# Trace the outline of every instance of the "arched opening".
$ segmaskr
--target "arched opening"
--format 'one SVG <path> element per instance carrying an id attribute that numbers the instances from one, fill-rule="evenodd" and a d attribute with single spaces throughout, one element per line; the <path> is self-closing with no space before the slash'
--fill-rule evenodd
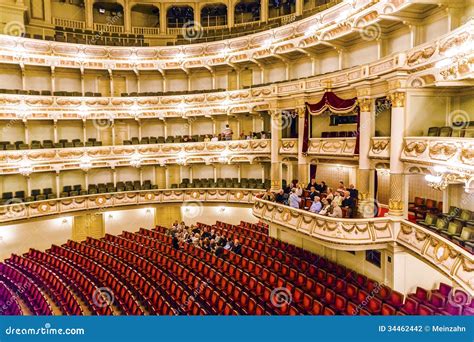
<path id="1" fill-rule="evenodd" d="M 296 0 L 270 0 L 269 3 L 268 14 L 269 12 L 269 18 L 275 18 L 295 13 L 296 9 Z"/>
<path id="2" fill-rule="evenodd" d="M 242 0 L 235 4 L 234 24 L 247 23 L 261 20 L 260 19 L 260 15 L 261 5 L 260 0 Z"/>
<path id="3" fill-rule="evenodd" d="M 72 0 L 68 1 L 62 0 L 52 0 L 51 5 L 51 10 L 52 16 L 55 20 L 55 24 L 57 24 L 57 19 L 61 19 L 71 21 L 78 21 L 85 22 L 85 7 L 84 0 Z M 65 26 L 70 27 L 69 25 L 57 25 L 60 26 Z"/>
<path id="4" fill-rule="evenodd" d="M 103 0 L 94 3 L 93 8 L 93 19 L 95 30 L 101 31 L 112 32 L 122 32 L 124 23 L 124 11 L 122 5 L 118 3 L 114 2 L 110 2 Z M 122 26 L 122 28 L 118 27 Z"/>
<path id="5" fill-rule="evenodd" d="M 223 26 L 227 24 L 227 6 L 224 4 L 210 4 L 204 6 L 201 10 L 200 22 L 203 27 Z"/>
<path id="6" fill-rule="evenodd" d="M 167 28 L 176 28 L 183 27 L 185 23 L 194 22 L 194 9 L 189 6 L 171 6 L 167 11 Z"/>
<path id="7" fill-rule="evenodd" d="M 131 19 L 132 27 L 137 27 L 158 28 L 160 25 L 160 13 L 159 8 L 153 5 L 143 4 L 135 4 L 131 9 Z"/>

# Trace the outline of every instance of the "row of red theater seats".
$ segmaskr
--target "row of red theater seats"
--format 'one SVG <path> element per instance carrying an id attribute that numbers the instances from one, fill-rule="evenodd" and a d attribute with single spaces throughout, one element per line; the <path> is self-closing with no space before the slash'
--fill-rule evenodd
<path id="1" fill-rule="evenodd" d="M 38 315 L 52 315 L 52 310 L 46 298 L 35 284 L 16 268 L 3 263 L 0 266 L 0 279 L 15 293 L 23 300 L 33 314 Z"/>
<path id="2" fill-rule="evenodd" d="M 93 248 L 108 253 L 114 258 L 126 264 L 127 268 L 123 269 L 122 276 L 127 278 L 128 281 L 135 286 L 135 292 L 140 299 L 143 306 L 147 309 L 150 314 L 167 315 L 175 315 L 179 314 L 179 305 L 175 302 L 188 294 L 183 291 L 177 290 L 173 279 L 144 255 L 138 255 L 124 248 L 116 243 L 116 240 L 110 240 L 108 233 L 105 238 L 100 240 L 89 238 L 81 244 L 81 248 L 87 251 Z M 67 243 L 72 245 L 72 242 Z"/>
<path id="3" fill-rule="evenodd" d="M 187 265 L 187 267 L 202 275 L 206 282 L 206 287 L 211 287 L 214 291 L 218 291 L 225 294 L 226 297 L 231 299 L 233 305 L 237 306 L 236 313 L 243 314 L 279 314 L 275 307 L 271 305 L 270 297 L 265 300 L 259 299 L 251 292 L 246 290 L 246 284 L 237 281 L 235 271 L 237 272 L 236 266 L 231 266 L 226 269 L 218 269 L 216 264 L 218 260 L 223 261 L 210 253 L 198 248 L 194 250 L 197 253 L 194 254 L 184 250 L 177 250 L 170 248 L 170 237 L 157 232 L 141 229 L 139 234 L 143 235 L 140 241 L 156 248 L 158 248 L 168 253 L 173 257 L 181 261 L 181 265 Z M 272 294 L 270 289 L 268 295 Z"/>
<path id="4" fill-rule="evenodd" d="M 403 307 L 399 304 L 403 302 L 403 297 L 400 293 L 393 292 L 391 295 L 392 306 L 387 305 L 384 307 L 378 300 L 374 300 L 367 305 L 371 307 L 371 311 L 377 313 L 386 311 L 392 313 L 396 312 L 397 307 L 399 310 L 399 314 L 458 314 L 462 312 L 465 314 L 470 311 L 470 307 L 465 308 L 464 311 L 460 310 L 460 305 L 454 303 L 450 303 L 446 300 L 435 300 L 437 296 L 433 296 L 433 300 L 420 303 L 415 308 L 412 303 L 413 299 L 407 299 L 407 301 Z M 391 290 L 384 286 L 379 286 L 376 282 L 365 279 L 362 275 L 357 275 L 357 283 L 361 286 L 366 287 L 365 292 L 362 288 L 358 295 L 363 294 L 361 297 L 367 296 L 367 293 L 372 293 L 376 288 L 377 296 L 387 301 Z M 325 271 L 319 269 L 317 279 L 323 283 L 324 283 L 323 278 L 326 278 Z M 336 279 L 336 276 L 329 273 L 327 280 L 327 285 L 331 285 L 335 282 L 329 279 Z M 344 286 L 345 280 L 337 278 L 339 288 Z M 300 273 L 298 282 L 296 283 L 302 287 L 303 279 Z M 289 272 L 294 275 L 296 272 Z M 294 277 L 290 276 L 294 281 Z M 216 229 L 216 226 L 211 227 Z M 359 301 L 361 302 L 362 297 Z"/>
<path id="5" fill-rule="evenodd" d="M 410 314 L 433 315 L 437 314 L 450 315 L 457 315 L 461 314 L 468 315 L 473 315 L 474 302 L 470 302 L 468 294 L 461 290 L 457 289 L 457 295 L 461 298 L 457 302 L 448 300 L 449 293 L 452 288 L 448 285 L 441 283 L 440 288 L 445 288 L 444 295 L 440 296 L 439 290 L 428 291 L 419 287 L 417 289 L 417 293 L 421 292 L 426 295 L 417 297 L 415 294 L 409 294 L 404 305 L 400 310 L 400 314 Z M 376 287 L 379 294 L 384 293 L 391 290 L 388 287 L 380 286 L 376 282 L 360 275 L 357 275 L 357 282 L 360 287 L 366 287 L 368 292 L 373 292 Z M 399 294 L 395 297 L 399 297 L 402 302 L 403 300 L 403 295 Z M 320 279 L 320 270 L 318 270 L 318 279 Z M 380 295 L 383 299 L 388 297 Z M 293 251 L 298 251 L 297 246 Z M 299 254 L 304 254 L 301 249 Z"/>
<path id="6" fill-rule="evenodd" d="M 247 289 L 255 292 L 256 296 L 263 296 L 264 300 L 270 301 L 271 288 L 278 288 L 286 286 L 292 295 L 294 305 L 280 310 L 280 314 L 297 314 L 301 313 L 314 314 L 330 314 L 343 313 L 347 301 L 342 294 L 338 294 L 329 288 L 322 287 L 323 295 L 320 294 L 318 298 L 314 298 L 311 294 L 306 293 L 301 289 L 295 286 L 290 282 L 279 276 L 264 269 L 258 264 L 255 268 L 242 270 L 239 268 L 230 269 L 229 273 L 234 273 L 236 279 L 243 282 L 242 286 Z M 200 254 L 206 255 L 212 265 L 215 261 L 217 267 L 222 267 L 221 270 L 226 271 L 226 262 L 216 258 L 203 250 L 198 249 Z M 246 259 L 232 253 L 229 256 L 235 255 L 237 258 L 230 259 L 229 261 L 242 260 Z M 169 242 L 169 237 L 162 234 L 163 241 Z M 185 248 L 195 248 L 191 245 L 185 245 Z M 352 304 L 352 308 L 356 308 L 358 304 L 348 303 Z M 256 281 L 254 277 L 258 277 L 261 281 Z M 347 314 L 356 313 L 354 310 Z M 252 265 L 252 260 L 247 265 Z M 237 261 L 237 266 L 241 266 Z"/>
<path id="7" fill-rule="evenodd" d="M 69 287 L 85 304 L 91 313 L 97 315 L 112 315 L 114 310 L 108 305 L 103 305 L 99 306 L 95 305 L 93 299 L 100 290 L 101 284 L 94 279 L 93 279 L 75 265 L 53 254 L 32 249 L 23 257 L 25 257 L 38 262 L 62 279 Z"/>
<path id="8" fill-rule="evenodd" d="M 181 281 L 188 286 L 194 289 L 192 296 L 188 297 L 188 301 L 199 300 L 201 306 L 207 308 L 201 313 L 223 314 L 225 315 L 234 314 L 234 309 L 231 304 L 226 302 L 225 298 L 218 293 L 212 296 L 208 291 L 202 291 L 201 287 L 205 284 L 207 289 L 207 280 L 195 273 L 193 269 L 186 267 L 185 263 L 180 264 L 175 260 L 177 251 L 171 249 L 170 245 L 157 244 L 146 236 L 128 232 L 124 232 L 119 237 L 108 235 L 105 238 L 127 248 L 133 250 L 142 255 L 149 254 L 151 259 L 154 260 L 164 268 L 170 271 Z"/>
<path id="9" fill-rule="evenodd" d="M 95 260 L 89 259 L 78 253 L 58 246 L 53 245 L 50 251 L 51 254 L 55 255 L 76 266 L 80 269 L 80 271 L 92 278 L 98 279 L 103 286 L 109 288 L 115 295 L 115 299 L 114 303 L 118 306 L 122 313 L 128 314 L 139 315 L 143 314 L 143 312 L 137 303 L 128 285 L 116 277 L 111 271 L 112 267 L 106 268 L 101 265 Z"/>
<path id="10" fill-rule="evenodd" d="M 118 258 L 120 254 L 127 255 L 132 260 L 131 264 L 135 263 L 138 258 L 144 259 L 159 265 L 161 267 L 155 269 L 152 273 L 160 273 L 165 274 L 169 277 L 165 281 L 157 279 L 159 284 L 166 290 L 161 292 L 162 297 L 169 294 L 172 298 L 168 299 L 172 302 L 176 304 L 176 314 L 206 314 L 210 311 L 200 303 L 194 300 L 188 285 L 184 283 L 176 274 L 169 271 L 176 265 L 173 260 L 164 255 L 157 250 L 149 249 L 141 245 L 130 239 L 126 238 L 127 234 L 123 232 L 122 236 L 115 236 L 107 234 L 103 240 L 95 240 L 91 239 L 88 241 L 97 246 L 103 248 L 107 245 L 109 245 L 108 249 Z M 150 263 L 147 268 L 140 267 L 141 272 L 149 272 Z"/>
<path id="11" fill-rule="evenodd" d="M 22 315 L 23 313 L 15 294 L 0 280 L 0 315 Z"/>
<path id="12" fill-rule="evenodd" d="M 19 269 L 33 281 L 42 289 L 49 294 L 52 299 L 64 315 L 84 315 L 80 305 L 75 297 L 64 282 L 53 272 L 52 272 L 41 264 L 35 261 L 16 255 L 12 255 L 10 259 L 6 260 L 6 262 Z"/>

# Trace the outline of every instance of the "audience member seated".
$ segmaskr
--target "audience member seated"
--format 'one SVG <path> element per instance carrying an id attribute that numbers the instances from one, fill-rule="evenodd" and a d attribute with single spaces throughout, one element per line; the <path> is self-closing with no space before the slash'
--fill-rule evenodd
<path id="1" fill-rule="evenodd" d="M 320 212 L 322 208 L 322 204 L 320 200 L 320 197 L 316 196 L 315 196 L 313 200 L 313 202 L 310 208 L 309 207 L 309 211 L 314 213 L 318 213 Z"/>

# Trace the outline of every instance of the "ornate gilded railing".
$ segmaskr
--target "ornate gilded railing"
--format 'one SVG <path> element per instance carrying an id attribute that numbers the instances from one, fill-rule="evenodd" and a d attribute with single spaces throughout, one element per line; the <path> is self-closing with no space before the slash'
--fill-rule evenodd
<path id="1" fill-rule="evenodd" d="M 356 142 L 356 138 L 311 138 L 309 143 L 308 154 L 311 155 L 327 155 L 350 156 L 354 156 L 355 152 Z"/>
<path id="2" fill-rule="evenodd" d="M 474 138 L 439 137 L 406 137 L 404 140 L 404 146 L 401 156 L 401 160 L 405 161 L 430 165 L 437 164 L 442 164 L 446 166 L 467 170 L 474 171 Z"/>
<path id="3" fill-rule="evenodd" d="M 396 242 L 411 250 L 441 270 L 460 284 L 472 294 L 474 293 L 474 256 L 459 246 L 437 234 L 408 221 L 402 221 L 400 229 L 396 237 Z"/>
<path id="4" fill-rule="evenodd" d="M 390 157 L 390 137 L 372 137 L 370 146 L 369 155 L 370 158 L 379 159 L 389 159 Z"/>
<path id="5" fill-rule="evenodd" d="M 88 210 L 104 210 L 108 208 L 136 205 L 148 205 L 164 203 L 195 203 L 216 202 L 249 204 L 253 203 L 256 194 L 263 190 L 250 189 L 196 188 L 188 188 L 186 189 L 168 189 L 129 191 L 113 193 L 94 194 L 62 198 L 31 202 L 12 202 L 8 205 L 0 206 L 0 223 L 4 223 L 38 217 Z"/>
<path id="6" fill-rule="evenodd" d="M 279 152 L 282 154 L 297 154 L 298 152 L 298 139 L 290 138 L 283 138 L 285 139 L 281 139 L 280 144 Z"/>
<path id="7" fill-rule="evenodd" d="M 394 240 L 394 234 L 389 218 L 363 219 L 343 219 L 333 218 L 312 213 L 308 211 L 297 209 L 284 205 L 259 199 L 254 202 L 253 214 L 263 220 L 281 225 L 287 228 L 310 236 L 336 247 L 353 250 L 357 246 L 362 246 L 375 244 L 379 245 L 383 245 Z"/>
<path id="8" fill-rule="evenodd" d="M 304 210 L 292 208 L 288 206 L 267 201 L 257 198 L 254 203 L 253 215 L 268 223 L 279 225 L 285 229 L 294 231 L 315 239 L 321 244 L 337 249 L 348 250 L 375 248 L 384 248 L 390 243 L 397 243 L 404 246 L 415 253 L 459 284 L 472 295 L 474 295 L 474 255 L 440 235 L 406 220 L 390 217 L 363 219 L 349 219 L 333 218 L 312 213 Z"/>
<path id="9" fill-rule="evenodd" d="M 61 170 L 81 168 L 80 163 L 86 158 L 91 167 L 126 166 L 136 163 L 143 165 L 160 165 L 182 163 L 253 162 L 256 158 L 260 160 L 269 159 L 271 142 L 268 138 L 258 140 L 244 140 L 209 142 L 177 143 L 108 146 L 26 150 L 0 151 L 0 173 L 17 173 L 22 165 L 26 162 L 32 167 L 32 172 L 39 170 L 43 171 L 52 170 Z"/>

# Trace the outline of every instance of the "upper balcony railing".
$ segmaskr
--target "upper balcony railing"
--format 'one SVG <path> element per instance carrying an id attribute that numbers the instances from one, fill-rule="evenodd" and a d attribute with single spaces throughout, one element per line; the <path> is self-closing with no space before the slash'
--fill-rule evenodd
<path id="1" fill-rule="evenodd" d="M 253 215 L 267 223 L 275 225 L 283 229 L 299 233 L 308 238 L 313 239 L 318 243 L 331 248 L 351 251 L 361 249 L 386 248 L 388 244 L 398 243 L 411 250 L 459 284 L 472 295 L 474 291 L 474 255 L 436 233 L 405 220 L 389 216 L 379 218 L 357 219 L 333 218 L 312 213 L 304 210 L 292 208 L 288 206 L 256 198 L 253 209 Z"/>
<path id="2" fill-rule="evenodd" d="M 218 60 L 234 62 L 243 62 L 275 53 L 287 53 L 314 46 L 360 31 L 364 27 L 376 23 L 382 14 L 393 13 L 412 5 L 412 1 L 406 0 L 397 1 L 396 5 L 390 1 L 379 1 L 374 3 L 370 0 L 360 0 L 354 7 L 347 3 L 341 3 L 334 6 L 317 15 L 270 30 L 229 40 L 223 46 L 222 42 L 205 43 L 179 47 L 128 47 L 84 46 L 57 42 L 33 41 L 16 37 L 4 38 L 0 42 L 6 47 L 11 48 L 16 55 L 19 51 L 16 44 L 23 46 L 22 54 L 33 53 L 44 55 L 56 55 L 64 57 L 70 56 L 72 60 L 77 60 L 78 52 L 82 54 L 81 59 L 85 62 L 103 59 L 129 61 L 132 52 L 137 51 L 134 55 L 135 64 L 141 61 L 149 62 L 158 59 L 178 62 L 179 58 L 183 61 L 199 57 Z M 110 25 L 110 29 L 114 32 L 122 32 L 123 26 Z M 181 34 L 182 28 L 178 28 L 177 34 Z M 109 31 L 109 28 L 97 27 Z M 343 12 L 345 17 L 340 17 Z M 228 55 L 226 59 L 223 54 Z"/>
<path id="3" fill-rule="evenodd" d="M 390 157 L 390 137 L 372 137 L 371 139 L 371 143 L 369 153 L 369 157 L 375 159 L 389 159 Z"/>
<path id="4" fill-rule="evenodd" d="M 81 165 L 87 160 L 88 168 L 119 166 L 135 166 L 204 163 L 208 164 L 215 163 L 248 162 L 269 160 L 271 142 L 267 139 L 260 139 L 256 140 L 243 140 L 208 142 L 152 144 L 142 145 L 128 145 L 72 148 L 7 151 L 0 151 L 0 174 L 17 173 L 27 164 L 31 169 L 31 173 L 37 171 L 56 171 L 76 169 L 82 169 Z"/>
<path id="5" fill-rule="evenodd" d="M 440 165 L 467 170 L 474 171 L 474 138 L 440 137 L 406 137 L 401 157 L 401 160 L 418 164 L 435 165 Z"/>
<path id="6" fill-rule="evenodd" d="M 55 26 L 72 28 L 73 29 L 85 29 L 85 21 L 81 21 L 63 18 L 60 18 L 54 17 L 53 20 Z"/>
<path id="7" fill-rule="evenodd" d="M 239 189 L 235 188 L 231 189 L 215 188 L 206 189 L 202 188 L 187 188 L 185 189 L 167 189 L 141 190 L 110 193 L 93 194 L 31 202 L 14 202 L 8 205 L 0 206 L 0 223 L 12 222 L 46 216 L 64 214 L 72 212 L 91 210 L 103 210 L 109 208 L 137 205 L 153 205 L 163 203 L 167 203 L 200 202 L 198 203 L 214 202 L 252 204 L 256 194 L 262 192 L 262 190 L 252 189 Z"/>

